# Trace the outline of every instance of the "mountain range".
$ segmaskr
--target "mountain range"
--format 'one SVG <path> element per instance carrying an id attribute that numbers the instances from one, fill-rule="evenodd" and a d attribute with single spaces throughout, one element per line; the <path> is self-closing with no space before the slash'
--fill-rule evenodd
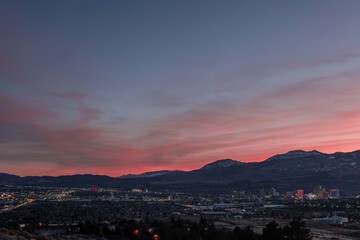
<path id="1" fill-rule="evenodd" d="M 72 175 L 55 177 L 45 176 L 34 176 L 20 177 L 15 175 L 0 173 L 0 185 L 33 186 L 89 187 L 95 185 L 99 187 L 116 187 L 124 189 L 141 188 L 147 188 L 151 190 L 198 191 L 224 191 L 243 190 L 248 191 L 273 187 L 280 191 L 289 191 L 297 189 L 303 189 L 307 191 L 312 191 L 318 184 L 327 188 L 338 188 L 345 192 L 354 193 L 360 193 L 360 150 L 346 153 L 339 152 L 331 154 L 323 153 L 315 150 L 309 151 L 296 150 L 273 156 L 262 162 L 253 162 L 247 163 L 229 159 L 219 160 L 208 164 L 199 169 L 191 171 L 165 171 L 149 172 L 137 175 L 130 174 L 115 178 L 103 175 Z"/>

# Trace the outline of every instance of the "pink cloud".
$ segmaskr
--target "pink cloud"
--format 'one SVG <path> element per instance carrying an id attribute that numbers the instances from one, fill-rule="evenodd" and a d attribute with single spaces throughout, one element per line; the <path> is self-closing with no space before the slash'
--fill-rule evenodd
<path id="1" fill-rule="evenodd" d="M 359 110 L 353 106 L 358 106 L 357 100 L 359 83 L 354 76 L 341 83 L 336 80 L 342 76 L 336 76 L 330 79 L 323 78 L 287 86 L 282 89 L 271 92 L 267 95 L 241 104 L 231 103 L 224 103 L 200 110 L 194 110 L 156 121 L 134 123 L 130 124 L 126 121 L 116 122 L 111 125 L 90 125 L 91 119 L 99 120 L 100 111 L 86 106 L 85 101 L 86 96 L 80 93 L 62 94 L 55 96 L 70 101 L 76 105 L 80 117 L 71 122 L 57 122 L 54 112 L 50 112 L 1 94 L 0 123 L 27 127 L 32 129 L 28 142 L 38 143 L 25 149 L 29 155 L 35 157 L 23 160 L 8 153 L 4 164 L 10 164 L 11 159 L 17 159 L 20 164 L 34 162 L 36 164 L 40 162 L 48 166 L 50 175 L 70 173 L 101 173 L 116 176 L 128 173 L 138 173 L 151 170 L 174 169 L 188 170 L 200 167 L 211 161 L 223 158 L 231 158 L 246 162 L 263 160 L 272 155 L 295 149 L 311 150 L 315 149 L 327 152 L 357 150 L 360 137 Z M 57 123 L 55 128 L 51 128 L 41 122 L 45 119 Z"/>
<path id="2" fill-rule="evenodd" d="M 53 113 L 20 101 L 9 97 L 4 94 L 0 91 L 0 123 L 31 123 L 41 121 L 45 119 L 53 116 Z"/>

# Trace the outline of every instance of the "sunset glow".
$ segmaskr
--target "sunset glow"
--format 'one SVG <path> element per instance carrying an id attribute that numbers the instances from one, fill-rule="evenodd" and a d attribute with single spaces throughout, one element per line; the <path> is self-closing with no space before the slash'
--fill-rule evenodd
<path id="1" fill-rule="evenodd" d="M 296 149 L 321 151 L 327 153 L 360 150 L 360 1 L 284 1 L 230 1 L 226 4 L 220 1 L 162 1 L 156 5 L 149 1 L 109 1 L 1 1 L 0 9 L 0 172 L 21 175 L 48 175 L 52 176 L 89 173 L 113 176 L 159 170 L 193 170 L 215 160 L 228 158 L 245 162 L 262 161 L 274 155 Z"/>

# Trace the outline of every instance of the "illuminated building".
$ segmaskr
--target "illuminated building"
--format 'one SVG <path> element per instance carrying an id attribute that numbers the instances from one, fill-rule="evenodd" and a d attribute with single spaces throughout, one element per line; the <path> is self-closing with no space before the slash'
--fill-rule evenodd
<path id="1" fill-rule="evenodd" d="M 322 192 L 322 199 L 329 199 L 329 192 Z"/>
<path id="2" fill-rule="evenodd" d="M 312 193 L 308 193 L 307 196 L 308 199 L 314 199 L 315 197 L 316 196 Z"/>
<path id="3" fill-rule="evenodd" d="M 340 198 L 339 189 L 331 189 L 330 192 L 330 198 L 335 199 L 339 199 Z"/>
<path id="4" fill-rule="evenodd" d="M 297 190 L 296 194 L 295 195 L 296 198 L 298 198 L 302 199 L 304 195 L 304 191 L 302 190 Z"/>
<path id="5" fill-rule="evenodd" d="M 174 201 L 174 197 L 173 194 L 170 194 L 168 198 L 168 201 Z"/>
<path id="6" fill-rule="evenodd" d="M 314 192 L 313 192 L 316 197 L 322 199 L 322 192 L 325 192 L 326 191 L 325 188 L 321 187 L 322 186 L 317 186 L 314 190 Z"/>
<path id="7" fill-rule="evenodd" d="M 349 219 L 345 217 L 337 216 L 331 216 L 333 217 L 321 218 L 315 218 L 312 220 L 319 222 L 323 222 L 335 224 L 339 224 L 348 223 L 349 221 Z"/>

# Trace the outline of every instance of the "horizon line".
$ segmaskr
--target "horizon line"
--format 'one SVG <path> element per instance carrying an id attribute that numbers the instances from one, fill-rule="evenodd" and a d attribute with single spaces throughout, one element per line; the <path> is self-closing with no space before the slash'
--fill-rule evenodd
<path id="1" fill-rule="evenodd" d="M 191 170 L 170 169 L 166 169 L 154 171 L 148 171 L 137 174 L 135 174 L 129 173 L 118 176 L 112 176 L 104 174 L 83 173 L 72 174 L 52 175 L 29 175 L 23 176 L 15 174 L 10 173 L 0 172 L 0 174 L 6 174 L 15 176 L 23 178 L 26 177 L 54 177 L 71 176 L 75 176 L 79 175 L 82 176 L 86 175 L 99 176 L 104 176 L 114 178 L 119 178 L 124 176 L 131 175 L 138 176 L 147 173 L 166 171 L 176 171 L 189 172 L 193 171 L 198 170 L 207 165 L 221 160 L 225 160 L 229 159 L 230 160 L 247 164 L 248 163 L 260 163 L 266 161 L 271 158 L 278 155 L 281 155 L 296 151 L 311 152 L 318 152 L 324 154 L 331 155 L 329 154 L 344 153 L 352 153 L 360 150 L 356 150 L 347 152 L 338 151 L 332 152 L 323 152 L 316 150 L 315 149 L 306 151 L 304 150 L 298 149 L 294 149 L 296 150 L 290 150 L 284 153 L 281 153 L 273 155 L 263 160 L 257 161 L 248 162 L 244 161 L 235 160 L 231 158 L 225 158 L 216 160 L 208 163 L 204 165 L 199 168 L 195 168 Z"/>

